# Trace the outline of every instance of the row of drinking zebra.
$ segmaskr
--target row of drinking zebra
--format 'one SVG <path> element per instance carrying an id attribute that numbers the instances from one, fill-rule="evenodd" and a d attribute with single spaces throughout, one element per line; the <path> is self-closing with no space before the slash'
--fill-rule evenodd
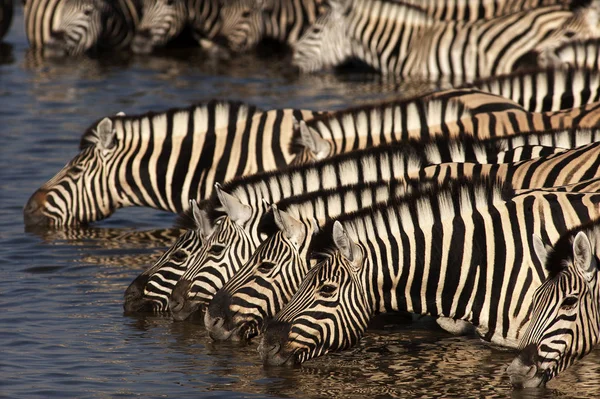
<path id="1" fill-rule="evenodd" d="M 523 65 L 554 66 L 562 64 L 597 66 L 600 34 L 600 0 L 475 0 L 470 2 L 431 0 L 166 0 L 25 0 L 25 28 L 30 45 L 52 55 L 80 54 L 93 49 L 120 49 L 131 48 L 134 52 L 147 53 L 186 35 L 209 51 L 215 53 L 248 51 L 265 39 L 291 46 L 293 53 L 293 65 L 306 72 L 339 65 L 349 60 L 357 60 L 387 75 L 458 79 L 464 80 L 511 72 Z"/>
<path id="2" fill-rule="evenodd" d="M 507 370 L 515 387 L 542 385 L 592 350 L 600 338 L 600 229 L 600 74 L 597 70 L 547 69 L 483 80 L 474 85 L 402 100 L 332 112 L 285 109 L 264 111 L 248 104 L 221 101 L 136 116 L 116 115 L 96 121 L 82 136 L 80 153 L 32 196 L 24 208 L 25 225 L 60 228 L 97 221 L 123 206 L 146 206 L 183 213 L 179 222 L 187 229 L 157 261 L 134 280 L 125 292 L 124 312 L 169 312 L 176 321 L 204 312 L 204 322 L 212 339 L 248 340 L 260 336 L 259 352 L 265 364 L 297 363 L 356 344 L 373 315 L 394 310 L 434 316 L 441 327 L 456 334 L 474 330 L 483 341 L 521 351 Z"/>

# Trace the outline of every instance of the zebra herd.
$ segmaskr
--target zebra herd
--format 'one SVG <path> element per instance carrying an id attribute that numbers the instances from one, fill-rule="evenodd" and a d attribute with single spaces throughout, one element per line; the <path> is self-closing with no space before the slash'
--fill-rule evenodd
<path id="1" fill-rule="evenodd" d="M 184 232 L 159 259 L 132 281 L 124 293 L 124 313 L 166 313 L 179 322 L 199 315 L 213 340 L 247 341 L 257 338 L 261 361 L 267 365 L 297 364 L 357 344 L 374 315 L 396 310 L 434 317 L 441 328 L 453 334 L 473 333 L 486 343 L 519 351 L 506 370 L 514 388 L 539 387 L 593 350 L 600 340 L 600 50 L 600 1 L 594 0 L 213 0 L 25 0 L 25 26 L 30 45 L 52 56 L 75 55 L 99 49 L 129 49 L 146 54 L 187 34 L 208 52 L 232 54 L 251 50 L 267 39 L 290 47 L 293 65 L 305 73 L 357 60 L 386 75 L 466 82 L 451 88 L 391 101 L 339 110 L 265 109 L 238 101 L 217 100 L 137 115 L 116 114 L 99 118 L 82 134 L 79 153 L 31 196 L 24 208 L 24 223 L 31 228 L 67 229 L 109 218 L 119 207 L 144 206 L 179 214 L 177 224 Z"/>
<path id="2" fill-rule="evenodd" d="M 548 68 L 484 79 L 463 86 L 395 101 L 334 111 L 311 111 L 295 109 L 263 109 L 241 102 L 213 101 L 179 109 L 136 115 L 117 114 L 95 121 L 81 137 L 80 153 L 31 196 L 24 210 L 25 224 L 57 229 L 86 224 L 108 217 L 119 207 L 146 206 L 181 214 L 177 222 L 186 230 L 157 261 L 138 276 L 124 292 L 125 313 L 167 313 L 179 321 L 200 315 L 212 339 L 242 341 L 258 338 L 261 361 L 270 365 L 294 364 L 357 344 L 371 318 L 380 312 L 403 311 L 435 317 L 440 327 L 454 334 L 474 333 L 484 342 L 520 351 L 507 370 L 514 387 L 535 387 L 545 383 L 592 350 L 600 340 L 600 232 L 600 71 L 588 68 Z"/>

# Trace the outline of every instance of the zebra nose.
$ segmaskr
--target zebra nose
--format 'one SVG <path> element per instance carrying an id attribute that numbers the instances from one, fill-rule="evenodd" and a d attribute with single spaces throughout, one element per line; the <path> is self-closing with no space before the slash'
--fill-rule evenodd
<path id="1" fill-rule="evenodd" d="M 29 199 L 25 206 L 23 210 L 24 216 L 24 222 L 26 226 L 32 226 L 49 225 L 50 222 L 46 215 L 42 214 L 45 208 L 47 197 L 47 193 L 42 190 L 37 190 Z"/>
<path id="2" fill-rule="evenodd" d="M 66 36 L 66 35 L 65 31 L 52 31 L 50 36 L 51 38 L 51 40 L 60 41 L 64 41 Z"/>
<path id="3" fill-rule="evenodd" d="M 285 349 L 289 340 L 289 335 L 291 328 L 291 324 L 286 322 L 271 320 L 267 324 L 261 338 L 258 349 L 260 355 L 265 365 L 281 365 L 291 363 L 293 363 L 293 351 Z"/>
<path id="4" fill-rule="evenodd" d="M 188 280 L 179 280 L 175 286 L 169 300 L 169 307 L 174 319 L 178 321 L 182 321 L 188 318 L 196 309 L 188 299 L 188 294 L 191 288 L 192 282 Z"/>
<path id="5" fill-rule="evenodd" d="M 536 344 L 530 344 L 522 350 L 519 354 L 511 363 L 506 370 L 509 375 L 511 383 L 517 389 L 536 387 L 540 385 L 543 381 L 538 372 L 538 350 Z"/>
<path id="6" fill-rule="evenodd" d="M 132 42 L 131 47 L 133 52 L 137 54 L 148 54 L 152 52 L 153 48 L 152 37 L 150 29 L 142 29 L 137 32 Z"/>
<path id="7" fill-rule="evenodd" d="M 151 311 L 150 302 L 144 298 L 144 291 L 149 279 L 149 275 L 139 275 L 127 288 L 124 295 L 124 303 L 123 305 L 125 314 Z"/>

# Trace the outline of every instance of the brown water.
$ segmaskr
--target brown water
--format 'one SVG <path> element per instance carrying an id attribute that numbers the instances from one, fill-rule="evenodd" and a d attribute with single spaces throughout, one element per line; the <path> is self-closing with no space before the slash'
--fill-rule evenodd
<path id="1" fill-rule="evenodd" d="M 204 396 L 251 397 L 445 397 L 600 398 L 600 353 L 599 349 L 543 389 L 513 393 L 504 370 L 514 354 L 488 348 L 472 337 L 452 337 L 428 323 L 411 324 L 395 319 L 379 320 L 379 327 L 371 329 L 357 348 L 308 362 L 299 368 L 264 368 L 260 363 L 255 344 L 241 345 L 212 343 L 200 324 L 175 323 L 166 317 L 124 317 L 121 310 L 124 288 L 171 243 L 177 232 L 167 228 L 173 223 L 173 215 L 144 209 L 125 209 L 95 227 L 83 230 L 42 234 L 24 233 L 21 210 L 29 195 L 76 154 L 80 135 L 95 119 L 121 111 L 133 114 L 217 98 L 244 100 L 265 107 L 297 107 L 331 109 L 398 96 L 371 76 L 336 76 L 325 74 L 299 78 L 287 72 L 285 61 L 244 56 L 234 61 L 208 63 L 201 55 L 187 50 L 151 57 L 67 60 L 59 63 L 43 62 L 28 53 L 23 31 L 22 10 L 18 8 L 13 28 L 0 49 L 0 339 L 0 397 L 168 397 L 175 398 Z M 423 88 L 423 84 L 401 83 L 402 96 Z"/>

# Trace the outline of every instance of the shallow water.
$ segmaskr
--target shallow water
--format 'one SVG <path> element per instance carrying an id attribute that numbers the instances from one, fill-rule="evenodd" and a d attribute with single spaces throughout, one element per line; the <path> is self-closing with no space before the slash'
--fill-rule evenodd
<path id="1" fill-rule="evenodd" d="M 217 98 L 244 100 L 265 107 L 301 107 L 317 109 L 331 109 L 398 96 L 388 89 L 399 87 L 379 83 L 376 76 L 335 76 L 328 74 L 298 78 L 287 72 L 285 60 L 245 57 L 229 62 L 209 62 L 193 51 L 179 51 L 152 57 L 120 57 L 43 62 L 28 52 L 23 30 L 22 11 L 19 7 L 11 32 L 0 47 L 0 289 L 1 317 L 0 395 L 8 397 L 194 397 L 201 396 L 254 397 L 509 397 L 598 397 L 600 392 L 600 353 L 599 349 L 549 384 L 547 389 L 513 393 L 504 370 L 514 354 L 488 348 L 472 337 L 452 337 L 428 323 L 411 324 L 394 318 L 381 319 L 355 349 L 311 361 L 298 368 L 265 368 L 260 364 L 255 343 L 248 345 L 213 343 L 199 324 L 173 322 L 167 317 L 124 317 L 121 309 L 124 289 L 174 238 L 178 232 L 170 229 L 174 215 L 143 209 L 120 209 L 113 217 L 89 229 L 41 234 L 24 233 L 21 209 L 30 195 L 76 154 L 80 135 L 95 119 L 121 111 L 133 114 Z M 400 84 L 401 96 L 425 89 L 423 84 Z"/>

